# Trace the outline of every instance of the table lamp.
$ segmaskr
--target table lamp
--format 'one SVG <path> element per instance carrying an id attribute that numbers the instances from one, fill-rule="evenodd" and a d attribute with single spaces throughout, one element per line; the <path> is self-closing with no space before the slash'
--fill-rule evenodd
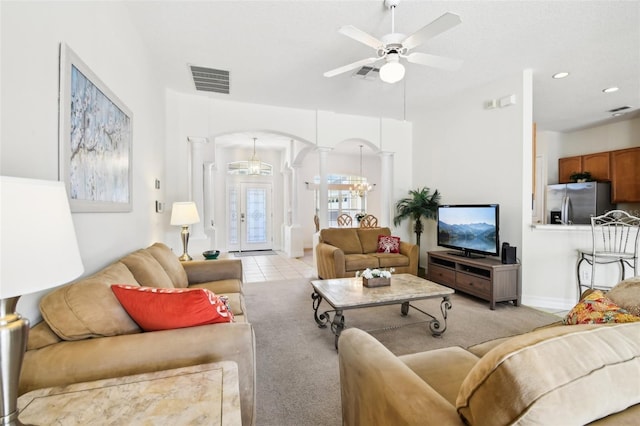
<path id="1" fill-rule="evenodd" d="M 193 259 L 188 253 L 189 225 L 198 223 L 200 220 L 195 202 L 174 202 L 172 206 L 171 225 L 182 226 L 181 236 L 183 247 L 183 253 L 179 258 L 180 261 L 188 261 Z"/>
<path id="2" fill-rule="evenodd" d="M 29 331 L 29 321 L 15 311 L 20 296 L 48 289 L 69 282 L 82 274 L 84 269 L 80 255 L 66 191 L 62 182 L 0 176 L 0 356 L 0 425 L 19 425 L 17 403 L 19 378 Z"/>

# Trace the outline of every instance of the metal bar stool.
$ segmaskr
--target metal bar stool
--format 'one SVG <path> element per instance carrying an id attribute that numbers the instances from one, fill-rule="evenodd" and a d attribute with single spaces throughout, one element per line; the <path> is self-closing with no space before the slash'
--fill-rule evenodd
<path id="1" fill-rule="evenodd" d="M 613 210 L 603 215 L 591 218 L 592 234 L 592 249 L 578 250 L 577 274 L 578 290 L 578 296 L 581 296 L 583 289 L 608 289 L 613 286 L 595 285 L 595 272 L 597 264 L 606 264 L 619 263 L 621 271 L 621 280 L 625 279 L 627 266 L 633 269 L 635 275 L 639 275 L 638 264 L 638 245 L 640 230 L 640 218 L 633 216 L 622 210 Z M 590 283 L 582 283 L 580 273 L 581 264 L 586 261 L 591 267 Z"/>

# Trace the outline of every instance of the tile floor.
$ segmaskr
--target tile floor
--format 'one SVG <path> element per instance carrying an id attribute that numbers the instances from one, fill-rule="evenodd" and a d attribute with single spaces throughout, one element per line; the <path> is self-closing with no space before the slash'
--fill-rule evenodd
<path id="1" fill-rule="evenodd" d="M 303 258 L 290 258 L 280 251 L 275 255 L 264 255 L 240 257 L 243 265 L 244 282 L 257 282 L 294 279 L 303 278 L 317 278 L 316 272 L 313 262 L 312 249 L 306 250 Z M 232 258 L 235 254 L 229 253 L 227 257 Z"/>

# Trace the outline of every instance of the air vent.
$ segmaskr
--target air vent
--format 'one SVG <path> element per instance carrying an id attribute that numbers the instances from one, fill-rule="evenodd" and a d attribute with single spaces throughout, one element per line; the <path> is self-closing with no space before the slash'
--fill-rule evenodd
<path id="1" fill-rule="evenodd" d="M 229 87 L 229 71 L 195 66 L 190 66 L 196 90 L 226 94 L 230 94 Z"/>
<path id="2" fill-rule="evenodd" d="M 364 66 L 354 72 L 352 76 L 353 78 L 357 78 L 367 80 L 377 80 L 379 76 L 379 69 L 371 66 Z"/>
<path id="3" fill-rule="evenodd" d="M 621 112 L 619 111 L 624 111 L 631 108 L 631 106 L 623 106 L 621 107 L 620 107 L 609 110 L 610 113 Z"/>

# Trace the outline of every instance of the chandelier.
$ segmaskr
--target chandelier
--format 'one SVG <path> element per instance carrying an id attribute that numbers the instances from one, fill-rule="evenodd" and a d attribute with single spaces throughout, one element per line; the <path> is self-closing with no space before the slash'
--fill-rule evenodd
<path id="1" fill-rule="evenodd" d="M 355 183 L 351 185 L 349 189 L 352 196 L 364 197 L 373 189 L 372 185 L 363 180 L 362 159 L 362 153 L 363 145 L 360 145 L 360 182 Z"/>
<path id="2" fill-rule="evenodd" d="M 256 142 L 257 138 L 253 137 L 253 153 L 251 157 L 248 161 L 248 174 L 251 175 L 260 175 L 261 173 L 261 162 L 257 155 L 256 154 Z"/>

